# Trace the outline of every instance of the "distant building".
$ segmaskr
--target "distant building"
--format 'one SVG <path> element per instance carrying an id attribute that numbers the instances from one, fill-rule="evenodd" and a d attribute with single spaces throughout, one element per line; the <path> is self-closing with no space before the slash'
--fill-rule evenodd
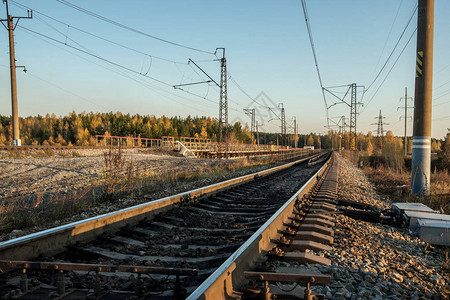
<path id="1" fill-rule="evenodd" d="M 314 150 L 314 146 L 304 146 L 304 149 L 307 149 Z"/>

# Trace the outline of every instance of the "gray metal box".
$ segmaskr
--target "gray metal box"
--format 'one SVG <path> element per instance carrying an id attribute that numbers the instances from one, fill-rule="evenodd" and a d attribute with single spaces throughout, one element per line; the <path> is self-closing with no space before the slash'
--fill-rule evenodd
<path id="1" fill-rule="evenodd" d="M 431 220 L 446 221 L 450 222 L 450 215 L 433 213 L 422 212 L 412 211 L 405 211 L 404 214 L 406 218 L 406 220 L 410 230 L 415 231 L 417 230 L 419 225 L 418 222 L 419 219 L 426 220 Z"/>
<path id="2" fill-rule="evenodd" d="M 438 212 L 421 203 L 393 203 L 392 205 L 392 209 L 397 211 L 401 213 L 401 212 L 408 211 L 427 212 L 430 213 L 438 213 Z"/>
<path id="3" fill-rule="evenodd" d="M 436 220 L 422 219 L 418 220 L 419 229 L 418 231 L 420 239 L 434 245 L 439 245 L 450 246 L 450 221 Z"/>

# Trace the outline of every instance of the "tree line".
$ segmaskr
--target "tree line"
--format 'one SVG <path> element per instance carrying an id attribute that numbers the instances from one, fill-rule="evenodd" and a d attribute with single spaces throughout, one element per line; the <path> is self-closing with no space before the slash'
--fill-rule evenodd
<path id="1" fill-rule="evenodd" d="M 80 113 L 72 112 L 66 116 L 58 116 L 51 114 L 19 118 L 20 134 L 23 145 L 36 145 L 87 146 L 96 144 L 95 135 L 150 138 L 159 139 L 163 136 L 207 138 L 217 142 L 219 130 L 218 120 L 210 117 L 172 117 L 147 115 L 114 113 Z M 252 136 L 248 125 L 238 122 L 229 125 L 230 142 L 237 143 L 254 143 L 280 145 L 295 147 L 313 146 L 317 149 L 340 149 L 351 149 L 351 134 L 347 131 L 341 134 L 333 130 L 323 135 L 314 133 L 282 136 L 278 133 L 269 133 L 261 132 Z M 403 137 L 397 137 L 389 130 L 384 137 L 373 136 L 371 132 L 367 134 L 359 133 L 356 137 L 356 149 L 367 152 L 368 156 L 375 155 L 385 157 L 386 161 L 394 162 L 403 160 Z M 11 117 L 0 115 L 0 145 L 12 145 L 12 130 Z M 450 141 L 432 139 L 432 151 L 438 152 L 450 147 Z M 407 152 L 412 153 L 412 139 L 409 137 L 407 144 Z M 446 140 L 450 139 L 448 134 Z"/>
<path id="2" fill-rule="evenodd" d="M 177 117 L 159 117 L 147 115 L 114 113 L 78 113 L 72 112 L 68 115 L 63 117 L 52 114 L 25 117 L 19 118 L 20 136 L 23 145 L 74 145 L 81 146 L 96 145 L 95 135 L 99 135 L 150 138 L 160 138 L 164 136 L 209 138 L 217 142 L 219 127 L 216 119 L 208 117 L 189 116 L 185 118 Z M 237 122 L 229 127 L 231 142 L 251 143 L 251 136 L 248 125 Z M 0 145 L 12 145 L 12 130 L 11 117 L 0 115 Z"/>

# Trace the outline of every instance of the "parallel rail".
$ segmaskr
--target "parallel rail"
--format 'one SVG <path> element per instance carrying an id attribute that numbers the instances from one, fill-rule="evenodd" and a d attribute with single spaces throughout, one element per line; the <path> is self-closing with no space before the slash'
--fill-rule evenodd
<path id="1" fill-rule="evenodd" d="M 273 173 L 290 167 L 297 164 L 318 156 L 317 154 L 310 157 L 304 158 L 290 163 L 262 171 L 193 190 L 127 208 L 114 212 L 94 217 L 32 234 L 7 241 L 0 242 L 0 260 L 28 260 L 43 255 L 53 255 L 80 241 L 89 241 L 104 233 L 113 232 L 126 225 L 133 225 L 146 218 L 148 218 L 169 209 L 175 204 L 191 199 L 217 193 L 223 190 Z"/>
<path id="2" fill-rule="evenodd" d="M 273 241 L 279 239 L 281 235 L 280 231 L 293 213 L 295 202 L 305 196 L 326 173 L 330 167 L 333 161 L 331 157 L 304 186 L 299 190 L 258 230 L 232 255 L 201 285 L 187 298 L 190 299 L 203 299 L 207 300 L 212 299 L 230 299 L 238 296 L 237 292 L 245 281 L 245 272 L 249 270 L 259 258 L 270 251 L 275 245 Z"/>
<path id="3" fill-rule="evenodd" d="M 308 161 L 316 163 L 323 162 L 326 152 L 292 162 L 284 165 L 180 194 L 168 197 L 107 214 L 40 232 L 12 240 L 0 243 L 0 268 L 4 270 L 21 270 L 22 274 L 21 286 L 22 294 L 16 294 L 19 298 L 29 293 L 26 273 L 53 270 L 58 272 L 58 294 L 61 299 L 72 299 L 74 290 L 67 292 L 64 287 L 63 271 L 92 272 L 97 273 L 97 282 L 93 289 L 96 296 L 101 294 L 99 272 L 113 274 L 117 272 L 136 274 L 141 278 L 141 274 L 157 274 L 176 275 L 175 289 L 172 294 L 166 292 L 160 295 L 170 299 L 173 294 L 178 299 L 185 299 L 183 295 L 192 293 L 189 299 L 227 299 L 237 289 L 239 283 L 248 273 L 244 273 L 261 253 L 269 250 L 283 225 L 291 213 L 297 199 L 301 198 L 323 177 L 326 167 L 322 167 L 304 184 L 306 174 L 311 174 L 315 169 L 294 168 L 287 170 L 293 165 Z M 102 250 L 95 246 L 106 242 L 105 236 L 99 237 L 105 233 L 116 241 L 130 243 L 131 248 L 136 243 L 146 244 L 129 236 L 111 236 L 113 232 L 124 230 L 127 234 L 141 228 L 148 231 L 144 226 L 161 224 L 159 220 L 180 220 L 180 216 L 193 209 L 201 211 L 220 204 L 232 215 L 241 216 L 247 225 L 240 229 L 234 225 L 209 230 L 217 235 L 226 235 L 232 231 L 243 232 L 232 238 L 237 240 L 227 244 L 216 244 L 219 246 L 205 246 L 204 250 L 211 249 L 227 249 L 222 255 L 220 251 L 211 256 L 200 256 L 186 259 L 185 263 L 175 264 L 173 258 L 168 257 L 165 264 L 142 264 L 148 260 L 157 259 L 158 255 L 143 251 L 141 255 L 113 254 L 107 247 Z M 275 193 L 264 190 L 265 198 L 257 198 L 263 195 L 251 195 L 253 189 L 268 183 L 271 179 L 265 177 L 275 173 L 279 183 Z M 73 263 L 62 257 L 94 253 L 112 255 L 110 260 L 97 262 L 89 259 L 79 261 L 77 257 Z M 191 216 L 189 220 L 194 220 L 194 227 L 202 227 L 195 223 L 195 218 L 205 218 L 207 225 L 212 219 L 203 213 Z M 237 198 L 243 202 L 234 202 L 223 198 L 226 194 L 233 199 L 243 192 L 248 198 Z M 47 261 L 29 261 L 38 257 L 50 257 L 56 255 L 60 259 Z M 195 284 L 183 292 L 181 286 L 195 277 Z M 185 202 L 196 203 L 192 208 L 191 204 L 179 206 L 168 214 L 159 214 Z M 136 265 L 118 257 L 135 257 L 141 264 Z M 329 278 L 318 276 L 315 282 L 326 282 Z M 291 280 L 302 281 L 296 276 L 284 275 Z M 165 228 L 171 232 L 173 225 L 168 222 Z M 286 202 L 287 198 L 302 185 L 304 185 Z M 208 266 L 195 267 L 196 261 Z M 297 182 L 296 185 L 288 184 L 283 180 Z M 249 198 L 267 200 L 253 202 Z M 248 208 L 243 210 L 245 203 L 249 204 Z M 213 273 L 202 285 L 201 282 Z M 180 234 L 173 228 L 175 236 Z M 201 200 L 191 202 L 195 197 Z M 262 220 L 258 215 L 266 215 Z M 170 237 L 171 245 L 175 240 Z M 225 260 L 224 265 L 216 269 Z M 216 197 L 220 202 L 213 202 Z M 305 178 L 301 181 L 295 178 Z M 150 218 L 158 214 L 157 218 Z"/>

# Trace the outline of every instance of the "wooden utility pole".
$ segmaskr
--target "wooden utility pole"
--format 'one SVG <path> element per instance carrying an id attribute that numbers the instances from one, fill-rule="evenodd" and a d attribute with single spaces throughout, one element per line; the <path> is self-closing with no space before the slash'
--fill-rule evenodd
<path id="1" fill-rule="evenodd" d="M 32 18 L 32 11 L 28 11 L 28 17 L 13 17 L 9 12 L 8 4 L 7 0 L 3 0 L 4 4 L 5 2 L 7 19 L 2 19 L 0 20 L 5 27 L 8 31 L 9 35 L 9 43 L 10 65 L 11 96 L 12 108 L 12 136 L 13 134 L 12 145 L 15 146 L 21 146 L 20 132 L 19 127 L 18 105 L 17 98 L 16 67 L 15 59 L 14 40 L 14 30 L 20 18 Z M 17 66 L 25 69 L 23 70 L 26 72 L 25 66 Z M 15 25 L 13 19 L 17 20 Z M 6 22 L 7 26 L 2 22 Z"/>
<path id="2" fill-rule="evenodd" d="M 414 107 L 413 134 L 412 159 L 411 178 L 411 190 L 414 195 L 422 195 L 429 196 L 430 192 L 431 145 L 432 96 L 433 55 L 434 14 L 434 0 L 418 0 L 417 50 Z"/>

